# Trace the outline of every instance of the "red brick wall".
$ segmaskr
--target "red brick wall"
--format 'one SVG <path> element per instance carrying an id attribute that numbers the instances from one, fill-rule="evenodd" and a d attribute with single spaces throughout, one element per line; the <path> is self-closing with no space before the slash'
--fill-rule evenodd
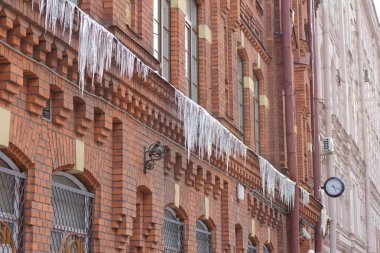
<path id="1" fill-rule="evenodd" d="M 227 169 L 225 161 L 212 157 L 210 162 L 203 161 L 192 155 L 188 161 L 183 145 L 182 123 L 178 120 L 174 96 L 174 89 L 153 72 L 146 82 L 136 77 L 131 80 L 119 76 L 115 69 L 105 75 L 104 80 L 93 87 L 91 77 L 87 78 L 86 92 L 82 95 L 80 90 L 71 83 L 77 80 L 77 55 L 78 36 L 74 35 L 72 46 L 67 46 L 67 36 L 62 36 L 59 28 L 55 37 L 50 31 L 44 32 L 44 20 L 39 18 L 36 9 L 32 11 L 30 2 L 5 0 L 1 8 L 0 37 L 15 49 L 0 44 L 0 106 L 12 112 L 10 143 L 3 151 L 11 157 L 27 175 L 25 252 L 48 252 L 53 218 L 51 202 L 51 175 L 57 171 L 69 171 L 75 163 L 75 138 L 85 142 L 85 172 L 76 175 L 95 195 L 93 235 L 94 252 L 163 252 L 162 228 L 164 207 L 175 206 L 175 184 L 179 184 L 180 194 L 179 207 L 173 207 L 184 222 L 185 252 L 196 252 L 195 222 L 202 218 L 212 231 L 213 252 L 234 252 L 237 244 L 244 253 L 250 236 L 258 243 L 259 253 L 265 243 L 275 252 L 287 252 L 287 230 L 286 215 L 258 197 L 248 193 L 250 188 L 260 190 L 260 182 L 257 156 L 250 152 L 246 162 L 233 158 Z M 260 78 L 260 95 L 265 95 L 269 101 L 269 107 L 260 105 L 260 152 L 275 165 L 283 168 L 286 163 L 283 108 L 281 42 L 279 35 L 272 35 L 279 30 L 279 3 L 275 0 L 272 5 L 266 1 L 262 15 L 252 0 L 232 1 L 198 1 L 199 24 L 206 24 L 212 30 L 212 44 L 205 39 L 199 39 L 199 67 L 200 103 L 249 146 L 254 150 L 254 107 L 253 92 L 246 87 L 244 94 L 244 132 L 239 131 L 236 70 L 237 54 L 244 60 L 244 75 L 252 78 L 254 73 Z M 146 62 L 155 64 L 152 54 L 152 1 L 141 1 L 142 12 L 132 18 L 138 20 L 135 27 L 127 27 L 123 1 L 83 1 L 81 7 L 102 24 L 109 26 L 112 31 Z M 180 9 L 171 8 L 171 84 L 185 93 L 184 13 Z M 302 102 L 302 112 L 297 110 L 297 115 L 300 176 L 311 175 L 310 158 L 305 150 L 310 137 L 306 124 L 309 118 L 299 118 L 310 112 L 306 92 L 309 77 L 306 70 L 295 72 L 295 82 L 301 90 L 296 93 L 297 108 Z M 156 162 L 155 169 L 143 174 L 143 150 L 158 140 L 170 150 L 163 161 Z M 261 42 L 241 19 L 241 1 L 255 18 L 262 37 Z M 39 114 L 47 98 L 53 101 L 53 122 L 42 121 Z M 238 202 L 235 187 L 238 181 L 246 185 L 245 200 Z M 205 197 L 209 198 L 209 219 L 205 215 Z M 256 234 L 251 232 L 251 218 L 256 221 Z M 241 238 L 236 242 L 235 230 Z M 258 53 L 261 61 L 258 69 Z M 267 237 L 270 228 L 271 239 Z M 245 38 L 241 42 L 241 32 Z"/>

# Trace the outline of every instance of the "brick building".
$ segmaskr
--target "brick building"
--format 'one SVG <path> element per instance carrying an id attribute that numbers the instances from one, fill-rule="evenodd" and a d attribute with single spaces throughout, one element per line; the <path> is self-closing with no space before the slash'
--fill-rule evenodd
<path id="1" fill-rule="evenodd" d="M 263 157 L 284 174 L 288 173 L 285 139 L 284 92 L 280 1 L 244 0 L 239 1 L 215 0 L 99 0 L 74 2 L 84 13 L 62 0 L 2 0 L 0 6 L 0 213 L 0 252 L 247 252 L 272 253 L 289 252 L 290 233 L 289 208 L 277 195 L 271 199 L 262 192 L 259 158 Z M 292 64 L 295 105 L 294 109 L 298 170 L 296 192 L 301 187 L 310 194 L 313 186 L 310 84 L 311 76 L 310 53 L 307 37 L 307 1 L 291 1 L 295 15 L 292 32 L 293 58 Z M 186 127 L 178 115 L 178 106 L 175 98 L 176 88 L 205 109 L 247 146 L 246 158 L 210 155 L 209 159 L 201 159 L 197 151 L 189 154 L 185 147 L 184 131 Z M 136 74 L 129 78 L 113 63 L 102 76 L 88 65 L 81 73 L 81 50 L 105 50 L 89 47 L 97 42 L 91 41 L 83 48 L 80 39 L 82 26 L 94 24 L 84 22 L 85 12 L 118 38 L 112 42 L 124 46 L 135 55 L 136 72 L 143 71 L 137 66 L 150 66 L 148 77 Z M 305 206 L 296 198 L 300 213 L 300 253 L 314 248 L 314 239 L 320 217 L 321 204 L 311 195 Z M 154 162 L 154 168 L 144 173 L 144 150 L 158 141 L 165 147 L 166 154 L 163 159 Z M 69 11 L 75 11 L 73 22 L 65 20 L 63 12 L 53 6 L 63 6 L 67 18 Z M 78 87 L 84 83 L 84 92 Z"/>

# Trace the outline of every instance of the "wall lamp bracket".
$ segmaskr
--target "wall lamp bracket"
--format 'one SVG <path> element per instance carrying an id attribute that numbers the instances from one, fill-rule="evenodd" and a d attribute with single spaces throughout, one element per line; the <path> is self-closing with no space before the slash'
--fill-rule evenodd
<path id="1" fill-rule="evenodd" d="M 167 151 L 165 147 L 158 141 L 157 142 L 153 144 L 148 148 L 144 147 L 144 173 L 146 174 L 148 170 L 153 170 L 155 164 L 154 163 L 159 160 L 163 159 L 166 154 Z"/>

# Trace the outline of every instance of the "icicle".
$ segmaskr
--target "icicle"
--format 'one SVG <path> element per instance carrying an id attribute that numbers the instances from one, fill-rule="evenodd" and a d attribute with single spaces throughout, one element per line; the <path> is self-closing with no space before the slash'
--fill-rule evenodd
<path id="1" fill-rule="evenodd" d="M 295 188 L 296 184 L 288 178 L 275 169 L 268 161 L 263 158 L 259 156 L 259 164 L 260 168 L 261 184 L 263 192 L 266 195 L 272 200 L 275 198 L 276 186 L 279 192 L 280 198 L 290 209 L 294 207 L 294 202 Z"/>
<path id="2" fill-rule="evenodd" d="M 122 76 L 126 75 L 131 79 L 135 70 L 139 76 L 145 80 L 149 74 L 151 69 L 139 59 L 122 44 L 118 41 L 114 35 L 99 24 L 75 5 L 68 0 L 40 0 L 39 11 L 40 18 L 45 9 L 45 30 L 51 29 L 54 35 L 56 32 L 56 28 L 58 21 L 64 33 L 68 29 L 69 37 L 69 44 L 71 44 L 75 15 L 77 15 L 80 24 L 78 58 L 79 85 L 83 92 L 86 72 L 92 76 L 93 86 L 96 75 L 99 82 L 102 80 L 104 72 L 111 70 L 112 57 L 115 55 L 116 64 Z M 35 4 L 33 0 L 31 5 Z"/>
<path id="3" fill-rule="evenodd" d="M 321 227 L 323 235 L 326 235 L 326 232 L 328 219 L 326 207 L 323 204 L 323 209 L 321 211 Z"/>
<path id="4" fill-rule="evenodd" d="M 309 192 L 308 192 L 304 189 L 301 187 L 300 186 L 301 196 L 303 206 L 309 205 L 308 204 L 310 200 L 310 196 Z"/>
<path id="5" fill-rule="evenodd" d="M 190 153 L 196 150 L 197 146 L 200 158 L 210 160 L 214 145 L 215 147 L 215 156 L 219 159 L 225 159 L 227 164 L 227 170 L 231 154 L 236 158 L 238 154 L 245 159 L 246 157 L 247 147 L 217 120 L 213 117 L 203 108 L 186 96 L 185 96 L 179 91 L 177 89 L 175 95 L 180 119 L 182 119 L 184 123 L 184 127 L 185 147 L 188 152 L 188 159 L 190 159 Z"/>

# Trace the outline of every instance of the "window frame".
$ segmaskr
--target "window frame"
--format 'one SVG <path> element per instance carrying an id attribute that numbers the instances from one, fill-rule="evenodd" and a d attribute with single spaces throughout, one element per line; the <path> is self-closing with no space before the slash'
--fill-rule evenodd
<path id="1" fill-rule="evenodd" d="M 183 253 L 184 251 L 184 224 L 173 209 L 172 209 L 168 207 L 164 208 L 164 222 L 162 231 L 163 235 L 164 243 L 164 253 L 168 252 L 169 253 L 175 253 L 175 252 L 179 253 Z M 166 239 L 165 235 L 167 234 L 165 230 L 165 224 L 169 224 L 176 225 L 178 229 L 179 228 L 181 233 L 177 235 L 177 242 L 181 243 L 179 244 L 177 249 L 167 248 L 166 247 L 172 246 L 170 245 L 165 245 Z M 168 211 L 175 219 L 166 216 L 166 212 L 165 211 Z"/>
<path id="2" fill-rule="evenodd" d="M 255 243 L 253 243 L 251 239 L 248 239 L 247 253 L 257 253 L 257 247 Z"/>
<path id="3" fill-rule="evenodd" d="M 244 130 L 244 64 L 242 59 L 238 54 L 237 56 L 237 82 L 238 86 L 237 89 L 238 97 L 237 95 L 238 100 L 239 122 L 239 130 L 242 131 Z"/>
<path id="4" fill-rule="evenodd" d="M 196 237 L 197 253 L 211 253 L 212 251 L 212 233 L 205 223 L 203 221 L 199 220 L 197 220 L 196 223 Z M 207 242 L 208 246 L 208 251 L 204 252 L 200 252 L 198 247 L 199 243 L 199 235 L 205 235 L 208 240 Z M 197 227 L 198 223 L 202 227 L 201 229 Z"/>
<path id="5" fill-rule="evenodd" d="M 254 73 L 253 72 L 254 92 L 254 129 L 255 147 L 255 151 L 258 155 L 260 151 L 260 81 L 256 74 Z"/>
<path id="6" fill-rule="evenodd" d="M 197 103 L 199 102 L 199 42 L 198 19 L 198 6 L 195 0 L 186 0 L 186 5 L 185 24 L 185 46 L 186 62 L 185 66 L 186 70 L 186 80 L 187 96 Z M 193 45 L 193 40 L 195 40 L 195 45 Z M 194 62 L 196 66 L 192 66 Z M 195 73 L 195 76 L 192 75 Z M 192 19 L 195 18 L 195 20 Z"/>
<path id="7" fill-rule="evenodd" d="M 161 63 L 159 71 L 161 77 L 168 81 L 170 81 L 170 47 L 171 43 L 170 42 L 170 0 L 153 0 L 153 56 Z M 168 19 L 167 26 L 165 26 L 165 19 L 166 15 Z M 164 1 L 167 7 L 167 12 L 165 14 Z M 157 28 L 158 30 L 156 34 L 155 28 L 155 24 L 157 24 Z M 167 64 L 167 69 L 165 69 L 165 61 Z M 167 50 L 167 57 L 165 54 L 165 50 Z M 157 48 L 156 45 L 156 37 L 157 35 Z M 167 33 L 167 39 L 164 38 Z"/>
<path id="8" fill-rule="evenodd" d="M 23 235 L 24 231 L 23 219 L 24 217 L 24 207 L 23 202 L 25 197 L 24 194 L 26 174 L 21 172 L 16 164 L 6 155 L 0 151 L 0 159 L 5 163 L 6 167 L 0 165 L 0 174 L 5 174 L 13 177 L 14 181 L 13 190 L 14 197 L 12 206 L 13 206 L 12 214 L 6 211 L 0 211 L 0 219 L 6 226 L 10 231 L 12 239 L 13 245 L 16 251 L 23 247 L 24 241 Z M 12 245 L 2 244 L 1 243 L 0 248 L 6 250 L 12 249 Z M 14 227 L 14 231 L 11 230 L 7 224 L 11 223 Z"/>
<path id="9" fill-rule="evenodd" d="M 92 252 L 91 247 L 92 249 L 92 237 L 93 215 L 93 211 L 94 205 L 95 195 L 87 190 L 85 186 L 74 176 L 70 174 L 62 172 L 55 172 L 52 177 L 52 196 L 53 218 L 53 226 L 50 233 L 62 233 L 63 237 L 57 243 L 57 245 L 54 245 L 56 239 L 51 235 L 50 249 L 55 246 L 61 247 L 63 242 L 64 236 L 70 233 L 75 233 L 82 237 L 84 242 L 84 250 L 87 252 Z M 55 204 L 53 197 L 54 197 L 53 190 L 58 189 L 62 191 L 66 191 L 72 194 L 78 194 L 84 197 L 84 228 L 82 229 L 56 223 L 56 215 L 54 206 Z M 68 185 L 64 183 L 55 181 L 54 176 L 62 177 L 70 181 L 75 185 L 75 187 Z M 67 203 L 68 199 L 66 198 L 64 203 Z M 65 210 L 60 210 L 61 214 Z"/>

